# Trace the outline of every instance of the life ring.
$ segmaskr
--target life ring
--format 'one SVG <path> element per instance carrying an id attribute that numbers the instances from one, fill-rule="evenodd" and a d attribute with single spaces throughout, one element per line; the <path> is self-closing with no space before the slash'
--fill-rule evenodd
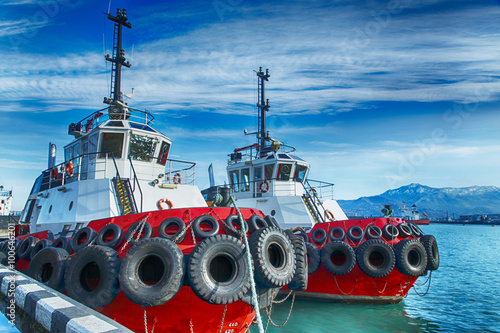
<path id="1" fill-rule="evenodd" d="M 51 246 L 52 242 L 47 239 L 40 239 L 34 246 L 31 251 L 30 257 L 31 261 L 41 250 L 50 246 Z"/>
<path id="2" fill-rule="evenodd" d="M 312 241 L 317 244 L 322 244 L 325 242 L 327 235 L 325 230 L 321 228 L 317 228 L 312 231 L 311 236 Z"/>
<path id="3" fill-rule="evenodd" d="M 295 236 L 291 238 L 291 242 L 294 250 L 296 267 L 295 272 L 292 279 L 288 285 L 289 290 L 299 291 L 306 290 L 308 283 L 308 269 L 307 250 L 305 242 L 303 238 L 299 236 Z"/>
<path id="4" fill-rule="evenodd" d="M 124 231 L 119 225 L 111 223 L 105 226 L 98 232 L 96 241 L 97 245 L 106 246 L 110 247 L 114 249 L 118 249 L 123 242 L 125 238 Z"/>
<path id="5" fill-rule="evenodd" d="M 307 250 L 308 266 L 308 274 L 310 275 L 316 272 L 319 268 L 321 263 L 320 252 L 318 248 L 313 244 L 307 242 L 306 245 Z"/>
<path id="6" fill-rule="evenodd" d="M 183 241 L 187 233 L 183 231 L 187 228 L 186 227 L 185 222 L 181 219 L 177 217 L 169 217 L 160 224 L 158 228 L 158 233 L 159 237 L 163 238 L 168 239 L 178 244 Z M 176 232 L 172 234 L 167 232 L 167 230 L 172 227 L 177 228 Z"/>
<path id="7" fill-rule="evenodd" d="M 336 275 L 344 275 L 350 273 L 354 266 L 356 262 L 355 253 L 353 249 L 350 245 L 345 242 L 341 241 L 332 241 L 325 246 L 321 252 L 321 261 L 323 265 L 331 274 Z"/>
<path id="8" fill-rule="evenodd" d="M 426 269 L 429 270 L 437 270 L 440 262 L 438 246 L 437 247 L 437 242 L 434 236 L 430 235 L 423 235 L 420 239 L 420 241 L 423 245 L 426 251 L 427 257 L 427 265 Z"/>
<path id="9" fill-rule="evenodd" d="M 309 190 L 309 196 L 317 195 L 317 193 L 316 189 L 312 188 Z"/>
<path id="10" fill-rule="evenodd" d="M 65 284 L 68 295 L 75 300 L 93 309 L 96 309 L 105 306 L 114 300 L 120 291 L 120 287 L 118 279 L 119 270 L 121 265 L 121 258 L 115 250 L 109 247 L 95 245 L 91 245 L 83 248 L 73 256 L 67 268 L 65 276 Z"/>
<path id="11" fill-rule="evenodd" d="M 97 232 L 93 229 L 89 227 L 84 227 L 80 229 L 79 229 L 73 237 L 72 242 L 72 247 L 75 252 L 77 252 L 83 248 L 89 245 L 97 236 Z"/>
<path id="12" fill-rule="evenodd" d="M 18 252 L 19 254 L 19 258 L 25 260 L 31 260 L 31 252 L 36 243 L 37 243 L 38 239 L 32 236 L 28 236 L 30 237 L 25 238 L 21 245 L 21 246 Z"/>
<path id="13" fill-rule="evenodd" d="M 245 246 L 241 241 L 234 237 L 229 235 L 222 234 L 211 237 L 205 239 L 198 244 L 191 253 L 188 266 L 188 276 L 191 288 L 198 297 L 206 302 L 219 305 L 232 303 L 242 299 L 244 295 L 250 288 L 250 276 L 248 263 L 245 254 Z M 213 266 L 219 267 L 214 271 Z"/>
<path id="14" fill-rule="evenodd" d="M 405 238 L 410 237 L 412 233 L 412 229 L 411 228 L 408 224 L 402 223 L 401 223 L 397 225 L 397 227 L 399 231 L 399 236 L 403 238 Z"/>
<path id="15" fill-rule="evenodd" d="M 264 285 L 272 288 L 277 287 L 281 287 L 288 284 L 292 279 L 294 275 L 296 266 L 294 250 L 289 238 L 282 230 L 274 227 L 266 227 L 258 230 L 251 235 L 249 239 L 250 250 L 254 261 L 256 278 Z"/>
<path id="16" fill-rule="evenodd" d="M 172 209 L 173 207 L 173 203 L 168 199 L 159 199 L 158 203 L 157 201 L 157 206 L 159 210 L 164 210 L 162 203 L 166 203 L 169 206 L 168 209 Z"/>
<path id="17" fill-rule="evenodd" d="M 64 236 L 62 236 L 58 238 L 52 243 L 52 247 L 55 248 L 61 248 L 65 250 L 70 254 L 73 252 L 72 244 L 72 240 L 68 237 Z"/>
<path id="18" fill-rule="evenodd" d="M 65 172 L 66 170 L 66 175 L 67 173 L 70 177 L 73 176 L 74 166 L 73 167 L 73 163 L 74 162 L 70 161 L 66 164 Z"/>
<path id="19" fill-rule="evenodd" d="M 345 238 L 345 231 L 341 228 L 339 227 L 335 227 L 331 229 L 329 233 L 329 237 L 330 241 L 343 241 Z M 334 236 L 337 234 L 338 234 L 338 236 Z"/>
<path id="20" fill-rule="evenodd" d="M 184 266 L 184 255 L 177 245 L 170 240 L 163 238 L 151 238 L 140 241 L 125 254 L 118 278 L 119 280 L 121 289 L 129 300 L 141 306 L 159 306 L 171 300 L 179 291 L 183 285 L 185 269 Z"/>
<path id="21" fill-rule="evenodd" d="M 55 167 L 54 167 L 51 172 L 51 179 L 53 180 L 57 180 L 58 176 L 58 169 Z"/>
<path id="22" fill-rule="evenodd" d="M 358 226 L 354 225 L 356 226 L 351 226 L 347 231 L 347 238 L 353 242 L 357 242 L 361 241 L 364 235 L 363 229 L 359 226 Z"/>
<path id="23" fill-rule="evenodd" d="M 396 259 L 396 266 L 399 271 L 403 274 L 409 276 L 420 276 L 424 274 L 426 270 L 427 264 L 427 255 L 426 251 L 424 247 L 418 240 L 414 239 L 404 239 L 399 242 L 395 247 Z"/>
<path id="24" fill-rule="evenodd" d="M 138 221 L 138 222 L 133 223 L 127 230 L 125 237 L 126 240 L 130 240 L 129 243 L 131 245 L 135 244 L 138 232 L 140 231 L 140 224 L 144 222 L 144 226 L 143 229 L 139 238 L 139 240 L 143 239 L 147 239 L 151 237 L 153 233 L 153 229 L 151 225 L 147 222 Z"/>
<path id="25" fill-rule="evenodd" d="M 243 229 L 247 231 L 249 230 L 248 225 L 244 219 L 242 224 L 238 214 L 231 214 L 225 219 L 225 223 L 222 224 L 223 229 L 225 233 L 235 237 L 239 238 L 243 236 Z M 244 224 L 244 226 L 241 225 Z"/>
<path id="26" fill-rule="evenodd" d="M 356 255 L 356 260 L 358 265 L 363 272 L 369 276 L 376 278 L 387 276 L 391 272 L 395 265 L 396 259 L 393 249 L 384 241 L 377 239 L 372 239 L 363 243 L 357 248 Z"/>
<path id="27" fill-rule="evenodd" d="M 365 235 L 368 240 L 371 239 L 379 239 L 382 235 L 383 234 L 381 228 L 376 225 L 369 225 L 366 229 Z"/>
<path id="28" fill-rule="evenodd" d="M 47 247 L 38 252 L 38 253 L 31 261 L 27 271 L 27 275 L 55 290 L 62 292 L 64 289 L 64 275 L 69 262 L 69 255 L 67 251 L 61 248 Z"/>
<path id="29" fill-rule="evenodd" d="M 176 184 L 180 184 L 181 182 L 181 177 L 180 173 L 176 173 L 173 178 L 173 183 Z"/>
<path id="30" fill-rule="evenodd" d="M 256 214 L 253 214 L 247 221 L 248 225 L 251 232 L 254 232 L 258 230 L 269 226 L 266 220 L 260 216 Z"/>
<path id="31" fill-rule="evenodd" d="M 399 233 L 399 232 L 398 228 L 391 224 L 386 224 L 382 229 L 382 233 L 384 238 L 388 240 L 394 240 L 398 237 Z"/>
<path id="32" fill-rule="evenodd" d="M 332 212 L 328 210 L 325 210 L 325 217 L 331 221 L 334 221 L 335 220 L 334 216 Z"/>
<path id="33" fill-rule="evenodd" d="M 270 187 L 269 183 L 266 179 L 265 181 L 261 182 L 259 186 L 260 191 L 263 193 L 265 193 L 269 191 Z"/>

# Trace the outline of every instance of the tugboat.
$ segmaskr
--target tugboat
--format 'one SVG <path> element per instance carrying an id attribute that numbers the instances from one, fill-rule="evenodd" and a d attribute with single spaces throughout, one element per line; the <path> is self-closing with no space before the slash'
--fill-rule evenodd
<path id="1" fill-rule="evenodd" d="M 265 98 L 265 84 L 270 78 L 269 70 L 263 71 L 262 66 L 258 72 L 258 132 L 244 134 L 255 134 L 258 142 L 249 146 L 234 149 L 229 158 L 227 169 L 230 188 L 214 187 L 204 191 L 210 200 L 218 192 L 228 191 L 235 196 L 240 206 L 256 208 L 269 215 L 280 227 L 306 240 L 309 278 L 307 289 L 296 293 L 297 298 L 350 302 L 396 303 L 404 298 L 419 276 L 425 275 L 427 271 L 437 269 L 439 265 L 439 255 L 436 240 L 432 235 L 424 235 L 414 223 L 406 223 L 403 219 L 390 217 L 349 220 L 333 197 L 333 183 L 308 179 L 309 163 L 297 156 L 294 148 L 283 144 L 272 138 L 266 128 L 266 114 L 270 109 L 269 100 Z"/>
<path id="2" fill-rule="evenodd" d="M 36 179 L 23 211 L 15 242 L 17 261 L 15 267 L 47 285 L 100 312 L 136 332 L 150 329 L 165 332 L 245 332 L 256 316 L 256 310 L 271 303 L 281 287 L 291 281 L 296 265 L 292 242 L 279 228 L 254 229 L 244 232 L 247 221 L 266 218 L 261 211 L 250 209 L 208 207 L 195 184 L 195 164 L 167 158 L 173 141 L 153 127 L 153 116 L 148 112 L 133 108 L 124 103 L 121 88 L 121 68 L 130 66 L 122 49 L 122 29 L 131 27 L 125 10 L 118 9 L 116 16 L 108 14 L 108 19 L 114 22 L 113 54 L 105 56 L 112 64 L 111 96 L 103 99 L 106 107 L 70 125 L 68 133 L 75 139 L 64 147 L 64 163 L 56 164 L 56 146 L 50 143 L 48 168 Z M 279 274 L 281 280 L 255 286 L 253 279 L 253 271 L 257 276 Z M 257 252 L 261 261 L 250 259 Z M 5 250 L 5 241 L 0 247 Z"/>

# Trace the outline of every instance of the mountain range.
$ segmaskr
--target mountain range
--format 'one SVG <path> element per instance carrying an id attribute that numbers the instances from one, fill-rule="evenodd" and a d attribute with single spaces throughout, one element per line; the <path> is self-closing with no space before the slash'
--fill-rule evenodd
<path id="1" fill-rule="evenodd" d="M 382 216 L 381 210 L 384 205 L 391 205 L 394 211 L 393 216 L 400 216 L 400 210 L 405 200 L 407 208 L 415 205 L 420 213 L 425 212 L 431 220 L 444 218 L 448 216 L 457 218 L 461 215 L 488 214 L 500 214 L 500 188 L 493 186 L 476 186 L 457 188 L 446 187 L 444 188 L 435 188 L 415 183 L 414 183 L 395 189 L 389 190 L 379 195 L 367 197 L 362 197 L 355 200 L 338 200 L 339 204 L 348 216 Z"/>

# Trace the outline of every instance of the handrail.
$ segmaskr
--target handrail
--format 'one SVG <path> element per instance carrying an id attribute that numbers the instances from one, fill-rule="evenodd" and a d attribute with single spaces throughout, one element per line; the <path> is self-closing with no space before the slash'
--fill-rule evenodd
<path id="1" fill-rule="evenodd" d="M 130 156 L 128 157 L 134 177 L 133 186 L 132 192 L 135 192 L 135 184 L 137 181 L 137 185 L 140 195 L 140 203 L 141 207 L 140 212 L 144 211 L 143 210 L 143 195 L 141 187 L 139 182 L 137 176 L 132 160 Z"/>
<path id="2" fill-rule="evenodd" d="M 154 116 L 146 110 L 140 110 L 127 106 L 122 109 L 126 109 L 124 112 L 110 115 L 109 111 L 111 107 L 107 107 L 94 112 L 76 123 L 84 127 L 86 133 L 97 127 L 100 121 L 103 122 L 109 119 L 116 120 L 130 120 L 131 117 L 139 123 L 143 123 L 148 125 L 152 125 L 154 120 Z"/>

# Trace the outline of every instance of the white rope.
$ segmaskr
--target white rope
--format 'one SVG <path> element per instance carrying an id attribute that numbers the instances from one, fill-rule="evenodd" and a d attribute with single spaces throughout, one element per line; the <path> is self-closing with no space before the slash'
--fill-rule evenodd
<path id="1" fill-rule="evenodd" d="M 260 315 L 260 309 L 257 296 L 256 287 L 254 279 L 254 274 L 252 262 L 248 240 L 246 233 L 247 233 L 246 224 L 244 219 L 239 209 L 236 204 L 233 196 L 229 196 L 231 201 L 238 213 L 241 223 L 241 227 L 244 241 L 246 249 L 247 259 L 249 268 L 250 278 L 251 285 L 252 299 L 256 313 L 257 322 L 260 333 L 264 333 L 264 327 L 263 329 L 262 319 Z"/>

